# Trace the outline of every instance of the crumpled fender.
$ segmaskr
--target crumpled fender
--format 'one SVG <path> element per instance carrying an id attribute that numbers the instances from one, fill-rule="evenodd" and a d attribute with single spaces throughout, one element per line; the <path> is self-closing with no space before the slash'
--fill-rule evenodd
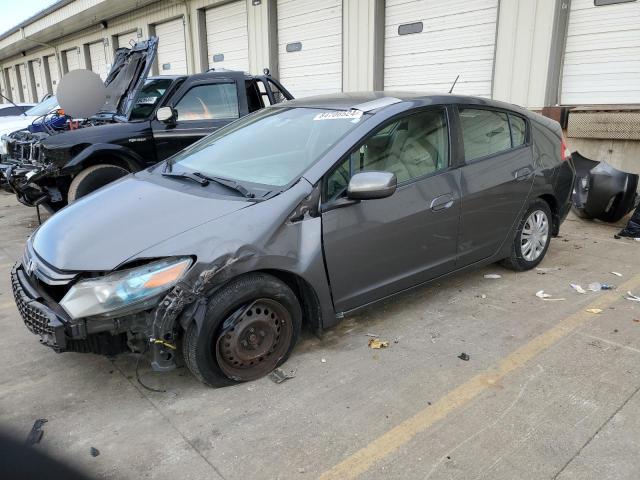
<path id="1" fill-rule="evenodd" d="M 572 197 L 574 213 L 583 218 L 593 218 L 608 222 L 618 222 L 634 208 L 636 200 L 639 179 L 638 175 L 621 171 L 604 162 L 598 162 L 587 158 L 575 151 L 571 156 L 576 169 L 576 178 Z"/>
<path id="2" fill-rule="evenodd" d="M 134 172 L 143 169 L 147 164 L 137 153 L 130 149 L 117 144 L 103 143 L 96 143 L 87 147 L 74 157 L 61 168 L 61 173 L 75 173 L 83 163 L 92 156 L 106 154 L 117 158 L 125 162 L 129 168 L 129 170 Z"/>

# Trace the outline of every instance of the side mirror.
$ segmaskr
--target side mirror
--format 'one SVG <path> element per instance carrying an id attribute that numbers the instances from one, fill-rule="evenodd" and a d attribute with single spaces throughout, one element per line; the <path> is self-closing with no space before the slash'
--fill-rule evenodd
<path id="1" fill-rule="evenodd" d="M 175 123 L 176 116 L 176 112 L 171 106 L 165 106 L 167 107 L 162 107 L 157 110 L 156 115 L 156 119 L 164 123 L 171 124 Z"/>
<path id="2" fill-rule="evenodd" d="M 352 200 L 364 200 L 385 198 L 390 196 L 395 192 L 397 185 L 397 178 L 395 174 L 384 171 L 371 171 L 354 174 L 348 185 L 347 192 L 347 197 Z"/>

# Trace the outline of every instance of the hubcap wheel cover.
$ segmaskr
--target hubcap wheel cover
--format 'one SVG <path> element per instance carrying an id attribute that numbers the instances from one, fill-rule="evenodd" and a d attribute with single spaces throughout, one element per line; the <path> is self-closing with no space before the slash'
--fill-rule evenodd
<path id="1" fill-rule="evenodd" d="M 230 378 L 239 381 L 253 380 L 261 377 L 273 370 L 288 351 L 293 335 L 291 316 L 286 307 L 272 299 L 261 298 L 253 302 L 218 336 L 214 346 L 217 361 L 222 372 Z"/>
<path id="2" fill-rule="evenodd" d="M 522 257 L 526 260 L 530 262 L 536 261 L 543 253 L 548 241 L 549 235 L 549 222 L 547 214 L 541 210 L 535 210 L 528 217 L 524 224 L 520 238 L 520 244 Z"/>

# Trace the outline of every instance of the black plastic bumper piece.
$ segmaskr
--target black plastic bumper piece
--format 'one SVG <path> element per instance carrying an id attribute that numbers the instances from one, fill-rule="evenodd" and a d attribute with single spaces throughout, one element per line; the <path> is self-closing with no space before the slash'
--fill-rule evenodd
<path id="1" fill-rule="evenodd" d="M 74 337 L 69 333 L 75 330 L 68 319 L 63 318 L 45 303 L 45 299 L 40 295 L 27 276 L 20 263 L 13 267 L 11 274 L 11 282 L 14 298 L 19 312 L 26 327 L 33 333 L 39 336 L 42 344 L 51 348 L 58 353 L 68 351 L 84 353 L 93 353 L 107 355 L 113 355 L 127 350 L 126 333 L 113 335 L 108 332 L 101 332 L 88 335 L 83 338 Z"/>
<path id="2" fill-rule="evenodd" d="M 572 157 L 576 170 L 576 177 L 573 194 L 573 208 L 580 217 L 597 219 L 607 222 L 618 222 L 634 208 L 636 201 L 639 178 L 637 174 L 626 173 L 615 168 L 605 162 L 597 162 L 582 156 L 577 152 L 573 152 Z"/>

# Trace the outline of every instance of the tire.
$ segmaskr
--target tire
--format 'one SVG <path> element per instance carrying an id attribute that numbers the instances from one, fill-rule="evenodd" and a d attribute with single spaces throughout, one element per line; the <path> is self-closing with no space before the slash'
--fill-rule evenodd
<path id="1" fill-rule="evenodd" d="M 239 277 L 217 291 L 210 298 L 202 327 L 199 332 L 195 322 L 191 322 L 184 334 L 182 348 L 186 365 L 198 380 L 210 386 L 219 387 L 257 379 L 265 375 L 286 361 L 299 337 L 302 319 L 302 310 L 296 295 L 287 285 L 272 275 L 260 272 Z"/>
<path id="2" fill-rule="evenodd" d="M 543 259 L 548 249 L 552 234 L 552 217 L 550 209 L 547 203 L 541 199 L 537 199 L 531 203 L 529 207 L 520 220 L 513 242 L 510 256 L 502 261 L 503 266 L 512 270 L 519 271 L 529 270 L 535 268 Z M 527 231 L 532 231 L 529 237 L 527 240 Z M 537 218 L 541 220 L 540 224 L 536 223 Z M 546 225 L 546 234 L 542 235 L 545 230 Z"/>
<path id="3" fill-rule="evenodd" d="M 571 211 L 578 217 L 582 219 L 588 220 L 592 220 L 595 218 L 590 215 L 584 212 L 584 210 L 579 209 L 572 205 L 571 207 Z"/>
<path id="4" fill-rule="evenodd" d="M 86 168 L 74 177 L 70 184 L 67 196 L 68 204 L 76 200 L 130 173 L 129 171 L 119 166 L 108 164 L 101 164 Z"/>

